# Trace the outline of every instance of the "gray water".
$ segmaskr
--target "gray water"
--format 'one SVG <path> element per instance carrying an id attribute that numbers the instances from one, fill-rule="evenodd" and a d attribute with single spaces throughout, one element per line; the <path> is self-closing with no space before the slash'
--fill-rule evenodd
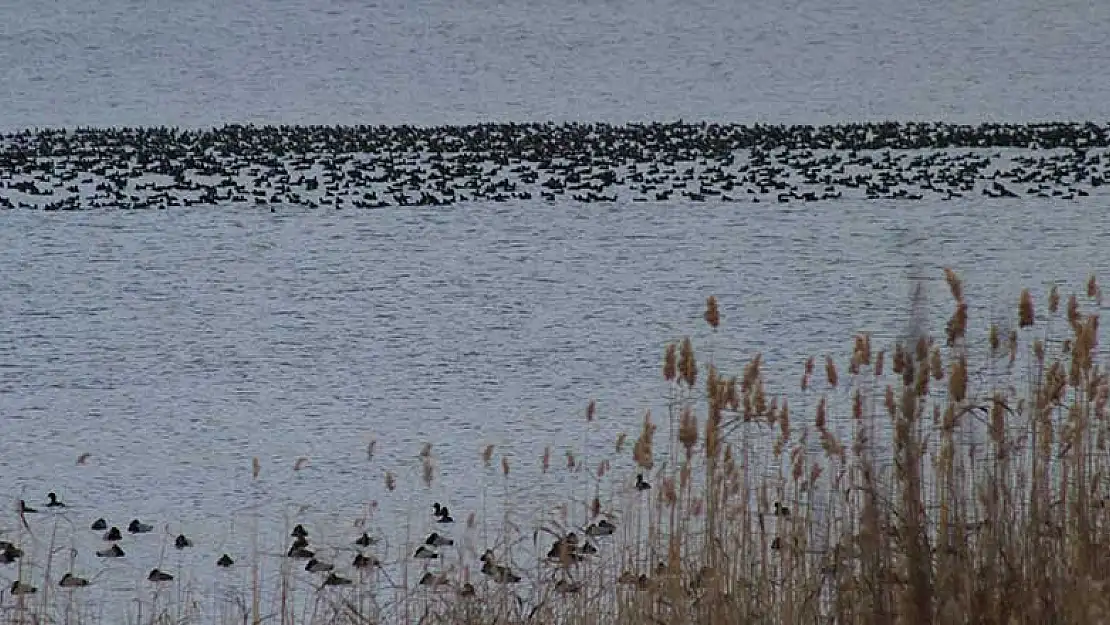
<path id="1" fill-rule="evenodd" d="M 764 353 L 771 391 L 793 393 L 808 354 L 847 356 L 853 333 L 871 330 L 883 346 L 906 328 L 907 275 L 953 266 L 963 274 L 974 313 L 1010 320 L 1020 287 L 1079 289 L 1090 270 L 1108 276 L 1110 227 L 1103 193 L 1076 202 L 1037 199 L 819 203 L 785 207 L 665 204 L 464 204 L 450 209 L 263 213 L 225 206 L 171 212 L 0 213 L 0 466 L 6 511 L 20 496 L 37 505 L 53 489 L 72 506 L 60 521 L 85 573 L 104 568 L 91 554 L 100 541 L 84 528 L 98 515 L 122 526 L 134 516 L 195 537 L 197 549 L 167 556 L 166 569 L 205 571 L 222 551 L 245 555 L 258 518 L 266 539 L 295 511 L 334 544 L 347 544 L 374 501 L 381 509 L 367 525 L 395 538 L 407 518 L 415 536 L 427 530 L 429 503 L 448 500 L 460 520 L 473 510 L 496 522 L 504 486 L 495 469 L 482 469 L 478 451 L 490 442 L 512 458 L 511 494 L 525 520 L 544 514 L 549 503 L 584 494 L 585 478 L 540 473 L 539 456 L 551 444 L 557 466 L 565 449 L 607 455 L 618 432 L 635 434 L 644 410 L 662 411 L 661 359 L 664 343 L 689 333 L 731 372 L 757 352 Z M 689 2 L 484 3 L 102 2 L 8 3 L 0 9 L 0 127 L 163 124 L 203 126 L 232 121 L 287 123 L 445 123 L 514 119 L 786 121 L 1105 119 L 1110 111 L 1110 15 L 1102 4 L 984 3 L 763 3 L 751 6 Z M 126 589 L 160 559 L 162 537 L 124 543 L 135 551 L 111 569 L 106 592 Z M 711 338 L 700 317 L 709 293 L 722 302 L 723 331 Z M 422 486 L 417 455 L 424 442 L 433 442 L 437 473 L 432 487 Z M 934 327 L 941 328 L 949 305 L 942 282 L 929 284 Z M 49 520 L 33 519 L 36 538 L 24 546 L 41 554 L 48 546 Z M 587 429 L 582 412 L 596 398 L 600 418 Z M 973 316 L 972 333 L 982 337 L 989 319 Z M 398 491 L 385 491 L 384 472 L 397 473 Z M 15 532 L 15 515 L 4 514 L 0 528 Z M 632 475 L 627 456 L 613 470 Z"/>
<path id="2" fill-rule="evenodd" d="M 51 125 L 211 125 L 218 122 L 440 124 L 492 120 L 693 120 L 833 123 L 854 120 L 1028 121 L 1038 119 L 1104 120 L 1110 111 L 1110 6 L 1100 2 L 1039 0 L 886 2 L 880 0 L 745 2 L 651 0 L 546 2 L 441 1 L 247 0 L 232 3 L 180 0 L 24 3 L 6 0 L 0 4 L 0 129 Z"/>

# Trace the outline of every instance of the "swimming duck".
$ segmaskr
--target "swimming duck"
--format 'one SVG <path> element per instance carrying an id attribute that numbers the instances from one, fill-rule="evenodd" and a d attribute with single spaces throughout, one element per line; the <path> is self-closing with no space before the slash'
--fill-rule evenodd
<path id="1" fill-rule="evenodd" d="M 28 584 L 26 584 L 16 579 L 10 586 L 10 594 L 14 596 L 33 594 L 37 592 L 37 588 Z"/>
<path id="2" fill-rule="evenodd" d="M 340 576 L 330 572 L 322 584 L 325 586 L 331 586 L 348 585 L 352 584 L 352 580 Z"/>
<path id="3" fill-rule="evenodd" d="M 791 512 L 789 508 L 781 505 L 779 501 L 774 501 L 775 516 L 784 517 L 790 517 Z"/>
<path id="4" fill-rule="evenodd" d="M 226 553 L 221 556 L 217 562 L 217 566 L 224 568 L 228 568 L 234 564 L 234 560 Z"/>
<path id="5" fill-rule="evenodd" d="M 24 514 L 37 513 L 38 510 L 30 507 L 26 504 L 25 500 L 21 499 L 19 501 L 19 513 Z"/>
<path id="6" fill-rule="evenodd" d="M 356 545 L 362 547 L 367 547 L 377 543 L 377 541 L 364 532 L 354 543 Z"/>
<path id="7" fill-rule="evenodd" d="M 175 548 L 180 550 L 193 545 L 192 541 L 187 538 L 184 534 L 181 534 L 176 537 L 175 542 Z"/>
<path id="8" fill-rule="evenodd" d="M 427 538 L 424 544 L 426 545 L 438 547 L 448 546 L 452 546 L 454 543 L 453 539 L 441 535 L 433 531 Z"/>
<path id="9" fill-rule="evenodd" d="M 308 534 L 303 525 L 297 524 L 293 529 L 291 533 L 291 537 L 303 539 L 307 539 Z"/>
<path id="10" fill-rule="evenodd" d="M 105 518 L 100 518 L 95 520 L 90 527 L 91 530 L 97 531 L 101 531 L 107 529 L 107 523 Z"/>
<path id="11" fill-rule="evenodd" d="M 49 500 L 45 507 L 52 508 L 63 508 L 67 506 L 64 503 L 58 500 L 55 492 L 49 492 L 47 496 Z"/>
<path id="12" fill-rule="evenodd" d="M 175 578 L 173 575 L 162 571 L 157 568 L 153 568 L 148 575 L 148 581 L 155 582 L 166 582 L 171 581 Z"/>
<path id="13" fill-rule="evenodd" d="M 124 557 L 125 555 L 124 551 L 120 548 L 118 544 L 113 544 L 108 549 L 100 550 L 95 552 L 95 556 L 103 558 L 113 558 Z"/>
<path id="14" fill-rule="evenodd" d="M 153 530 L 153 526 L 148 524 L 141 523 L 138 519 L 133 519 L 128 526 L 128 531 L 133 534 L 148 533 Z"/>
<path id="15" fill-rule="evenodd" d="M 113 526 L 104 534 L 103 539 L 106 541 L 118 541 L 122 539 L 122 535 L 118 527 Z"/>
<path id="16" fill-rule="evenodd" d="M 426 572 L 419 581 L 419 585 L 426 586 L 445 586 L 450 584 L 450 581 L 444 573 L 434 574 L 430 572 Z"/>
<path id="17" fill-rule="evenodd" d="M 303 544 L 295 541 L 287 553 L 288 557 L 296 559 L 310 559 L 314 557 L 314 552 L 306 547 L 307 542 Z"/>
<path id="18" fill-rule="evenodd" d="M 414 553 L 413 557 L 417 559 L 435 559 L 439 557 L 439 554 L 434 551 L 427 546 L 421 545 Z"/>
<path id="19" fill-rule="evenodd" d="M 646 481 L 645 481 L 642 473 L 638 474 L 637 473 L 635 486 L 638 491 L 644 491 L 650 489 L 651 485 Z"/>
<path id="20" fill-rule="evenodd" d="M 83 587 L 89 585 L 89 581 L 83 578 L 77 577 L 67 572 L 62 577 L 59 582 L 59 586 L 68 588 Z"/>
<path id="21" fill-rule="evenodd" d="M 582 561 L 585 557 L 576 551 L 574 545 L 572 545 L 564 539 L 556 541 L 547 554 L 547 558 L 553 561 L 561 563 L 565 565 Z"/>
<path id="22" fill-rule="evenodd" d="M 359 569 L 380 566 L 380 562 L 375 557 L 363 555 L 362 553 L 357 553 L 353 560 L 352 566 Z"/>
<path id="23" fill-rule="evenodd" d="M 586 535 L 593 537 L 598 537 L 612 535 L 615 531 L 615 525 L 605 519 L 603 519 L 596 524 L 592 524 L 586 528 Z"/>
<path id="24" fill-rule="evenodd" d="M 435 517 L 437 517 L 436 522 L 441 523 L 453 523 L 454 521 L 450 514 L 448 508 L 445 506 L 441 506 L 438 502 L 433 504 L 433 512 Z"/>
<path id="25" fill-rule="evenodd" d="M 506 584 L 517 583 L 521 581 L 520 577 L 511 571 L 509 567 L 494 564 L 490 561 L 486 561 L 482 568 L 482 573 L 488 576 L 498 583 Z"/>
<path id="26" fill-rule="evenodd" d="M 312 557 L 307 563 L 305 567 L 306 571 L 315 573 L 320 572 L 325 572 L 333 570 L 334 566 L 328 563 L 322 562 Z"/>
<path id="27" fill-rule="evenodd" d="M 23 554 L 22 550 L 10 542 L 0 541 L 0 563 L 7 564 L 12 563 L 21 558 Z"/>
<path id="28" fill-rule="evenodd" d="M 467 582 L 459 589 L 458 594 L 459 596 L 465 598 L 473 597 L 476 593 L 476 590 L 472 583 Z"/>

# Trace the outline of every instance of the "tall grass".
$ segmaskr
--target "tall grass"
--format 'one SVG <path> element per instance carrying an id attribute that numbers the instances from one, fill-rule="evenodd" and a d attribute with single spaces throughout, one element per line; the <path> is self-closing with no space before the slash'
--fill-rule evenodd
<path id="1" fill-rule="evenodd" d="M 989 324 L 982 346 L 968 341 L 971 314 L 959 276 L 945 270 L 953 311 L 945 327 L 930 331 L 921 314 L 923 294 L 916 293 L 912 326 L 902 340 L 878 349 L 866 333 L 850 340 L 846 358 L 812 357 L 802 364 L 800 388 L 784 397 L 768 394 L 758 353 L 735 375 L 718 369 L 711 339 L 700 360 L 691 339 L 676 339 L 664 351 L 660 383 L 666 391 L 666 414 L 645 414 L 634 437 L 620 436 L 606 457 L 585 453 L 599 409 L 588 402 L 581 451 L 554 461 L 549 447 L 537 461 L 544 474 L 567 470 L 574 496 L 552 503 L 552 517 L 527 528 L 511 517 L 514 462 L 490 445 L 479 452 L 483 515 L 488 499 L 501 498 L 503 514 L 494 533 L 473 514 L 456 520 L 457 554 L 419 562 L 411 557 L 418 543 L 406 518 L 402 543 L 391 548 L 387 540 L 363 550 L 381 559 L 381 565 L 353 572 L 337 559 L 337 573 L 353 578 L 350 585 L 324 586 L 322 576 L 304 576 L 300 562 L 255 548 L 245 594 L 204 598 L 195 587 L 138 596 L 128 618 L 140 623 L 564 623 L 568 625 L 706 623 L 1092 623 L 1110 620 L 1110 536 L 1107 375 L 1098 362 L 1098 312 L 1102 295 L 1093 275 L 1082 298 L 1072 294 L 1063 305 L 1055 287 L 1040 306 L 1028 289 L 1015 296 L 1012 323 Z M 117 622 L 103 615 L 111 608 L 82 606 L 81 589 L 57 589 L 53 547 L 2 569 L 40 586 L 37 595 L 3 596 L 4 623 Z M 420 514 L 431 504 L 397 488 L 398 474 L 417 473 L 426 485 L 435 479 L 433 448 L 426 444 L 413 467 L 385 473 L 389 496 L 409 497 Z M 588 538 L 599 553 L 581 556 L 586 524 L 613 522 L 614 534 Z M 715 297 L 708 298 L 704 318 L 715 333 L 727 328 Z M 552 544 L 572 530 L 580 537 L 547 557 Z M 337 558 L 354 552 L 346 543 L 333 546 Z M 214 609 L 193 609 L 207 600 Z"/>

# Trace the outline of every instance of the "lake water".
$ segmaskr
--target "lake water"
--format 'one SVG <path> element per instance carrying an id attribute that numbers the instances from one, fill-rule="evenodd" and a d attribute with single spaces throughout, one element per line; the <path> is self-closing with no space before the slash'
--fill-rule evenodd
<path id="1" fill-rule="evenodd" d="M 336 545 L 348 543 L 372 501 L 393 537 L 408 518 L 414 535 L 426 531 L 431 501 L 449 501 L 460 519 L 473 510 L 496 524 L 504 485 L 496 469 L 482 469 L 479 451 L 488 443 L 512 457 L 511 495 L 529 520 L 551 501 L 582 494 L 587 480 L 539 473 L 543 447 L 606 455 L 619 431 L 635 435 L 644 410 L 662 411 L 661 357 L 665 342 L 691 333 L 729 372 L 762 351 L 772 391 L 794 391 L 807 354 L 848 355 L 852 334 L 867 329 L 884 346 L 906 328 L 908 276 L 953 265 L 966 279 L 976 337 L 984 334 L 988 315 L 1011 319 L 1020 287 L 1079 289 L 1090 271 L 1110 276 L 1110 221 L 1103 192 L 1078 201 L 1043 199 L 725 205 L 670 202 L 460 204 L 447 209 L 264 212 L 228 206 L 147 212 L 0 212 L 0 467 L 7 511 L 21 497 L 38 504 L 51 489 L 67 500 L 80 569 L 99 571 L 97 535 L 84 529 L 98 515 L 122 526 L 134 516 L 194 536 L 198 549 L 168 556 L 167 568 L 202 570 L 222 552 L 246 553 L 256 510 L 266 539 L 277 537 L 282 515 L 304 519 Z M 952 0 L 909 9 L 893 3 L 765 3 L 754 7 L 692 2 L 461 3 L 153 2 L 61 2 L 6 4 L 0 34 L 1 127 L 158 124 L 204 126 L 226 122 L 446 124 L 479 120 L 671 120 L 830 122 L 873 119 L 1007 120 L 1107 118 L 1110 114 L 1110 7 L 1012 1 L 972 9 Z M 166 541 L 134 542 L 135 556 L 110 571 L 113 581 L 145 574 Z M 720 298 L 724 329 L 712 338 L 700 318 L 709 294 Z M 934 327 L 941 329 L 949 306 L 942 281 L 929 284 Z M 423 487 L 418 452 L 432 442 L 438 472 L 431 488 Z M 36 518 L 28 550 L 46 550 L 51 524 Z M 587 401 L 597 399 L 599 420 L 587 428 L 583 415 Z M 385 471 L 397 473 L 398 491 L 385 491 Z M 0 527 L 14 533 L 16 516 L 5 514 Z M 628 457 L 613 468 L 632 474 Z"/>

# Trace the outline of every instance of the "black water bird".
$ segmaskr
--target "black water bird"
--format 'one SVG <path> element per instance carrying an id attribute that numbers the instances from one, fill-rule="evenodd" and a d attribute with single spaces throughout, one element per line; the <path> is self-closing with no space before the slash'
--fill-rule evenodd
<path id="1" fill-rule="evenodd" d="M 52 508 L 63 508 L 67 506 L 64 503 L 58 500 L 56 493 L 50 491 L 47 496 L 49 500 L 45 507 Z"/>
<path id="2" fill-rule="evenodd" d="M 427 545 L 437 547 L 450 546 L 454 545 L 454 541 L 447 537 L 441 535 L 433 531 L 426 539 L 424 544 Z"/>
<path id="3" fill-rule="evenodd" d="M 101 531 L 107 529 L 108 526 L 105 518 L 100 518 L 91 523 L 90 529 L 96 531 Z"/>
<path id="4" fill-rule="evenodd" d="M 10 587 L 10 594 L 14 596 L 27 595 L 37 593 L 37 588 L 19 580 L 15 580 Z"/>
<path id="5" fill-rule="evenodd" d="M 19 501 L 19 508 L 18 510 L 20 514 L 29 514 L 38 513 L 38 510 L 30 507 L 26 504 L 25 500 L 21 499 Z"/>
<path id="6" fill-rule="evenodd" d="M 305 539 L 309 536 L 303 525 L 297 524 L 293 529 L 291 533 L 291 537 Z"/>
<path id="7" fill-rule="evenodd" d="M 148 575 L 148 581 L 159 583 L 160 582 L 166 582 L 171 581 L 175 578 L 172 574 L 162 571 L 157 568 L 152 569 Z"/>
<path id="8" fill-rule="evenodd" d="M 307 563 L 305 567 L 306 571 L 315 573 L 320 572 L 325 572 L 333 570 L 334 566 L 329 563 L 322 562 L 312 557 Z"/>
<path id="9" fill-rule="evenodd" d="M 594 537 L 608 536 L 613 534 L 616 528 L 611 522 L 605 519 L 603 519 L 597 523 L 589 525 L 584 532 L 589 536 Z"/>
<path id="10" fill-rule="evenodd" d="M 219 558 L 217 562 L 217 566 L 223 568 L 227 568 L 231 567 L 234 563 L 234 561 L 229 555 L 225 553 Z"/>
<path id="11" fill-rule="evenodd" d="M 133 534 L 148 533 L 153 530 L 153 526 L 149 524 L 145 524 L 134 518 L 128 525 L 128 532 Z"/>
<path id="12" fill-rule="evenodd" d="M 106 541 L 118 541 L 122 540 L 122 535 L 118 527 L 113 526 L 104 534 L 103 539 Z"/>
<path id="13" fill-rule="evenodd" d="M 354 558 L 352 564 L 354 568 L 359 569 L 380 566 L 380 562 L 374 556 L 367 556 L 361 553 L 357 553 Z"/>
<path id="14" fill-rule="evenodd" d="M 0 541 L 0 563 L 5 564 L 11 564 L 23 556 L 23 551 L 12 543 L 5 541 Z"/>
<path id="15" fill-rule="evenodd" d="M 183 534 L 181 534 L 176 537 L 175 542 L 175 548 L 180 550 L 193 545 L 192 541 Z"/>
<path id="16" fill-rule="evenodd" d="M 294 541 L 294 543 L 287 552 L 287 556 L 294 559 L 310 559 L 314 557 L 315 552 L 307 548 L 306 544 L 300 544 Z"/>
<path id="17" fill-rule="evenodd" d="M 442 573 L 434 574 L 431 572 L 425 572 L 417 584 L 424 586 L 445 586 L 450 584 L 450 582 L 446 575 Z"/>
<path id="18" fill-rule="evenodd" d="M 651 485 L 644 478 L 642 473 L 638 474 L 637 473 L 635 486 L 638 491 L 645 491 L 651 488 Z"/>
<path id="19" fill-rule="evenodd" d="M 125 556 L 125 553 L 118 544 L 112 544 L 109 548 L 95 552 L 95 556 L 102 558 L 120 558 Z"/>
<path id="20" fill-rule="evenodd" d="M 364 532 L 354 543 L 356 545 L 362 547 L 367 547 L 376 544 L 377 541 Z"/>
<path id="21" fill-rule="evenodd" d="M 446 506 L 442 506 L 437 502 L 433 504 L 433 513 L 436 518 L 436 522 L 441 523 L 453 523 L 454 521 L 450 514 L 448 509 Z"/>
<path id="22" fill-rule="evenodd" d="M 348 585 L 352 584 L 352 580 L 330 572 L 323 582 L 323 586 L 333 586 Z"/>
<path id="23" fill-rule="evenodd" d="M 68 572 L 62 576 L 59 582 L 60 587 L 72 588 L 88 586 L 90 582 L 86 579 L 75 576 Z"/>
<path id="24" fill-rule="evenodd" d="M 421 545 L 414 553 L 413 557 L 417 559 L 435 559 L 439 557 L 439 554 L 434 551 L 427 546 Z"/>

